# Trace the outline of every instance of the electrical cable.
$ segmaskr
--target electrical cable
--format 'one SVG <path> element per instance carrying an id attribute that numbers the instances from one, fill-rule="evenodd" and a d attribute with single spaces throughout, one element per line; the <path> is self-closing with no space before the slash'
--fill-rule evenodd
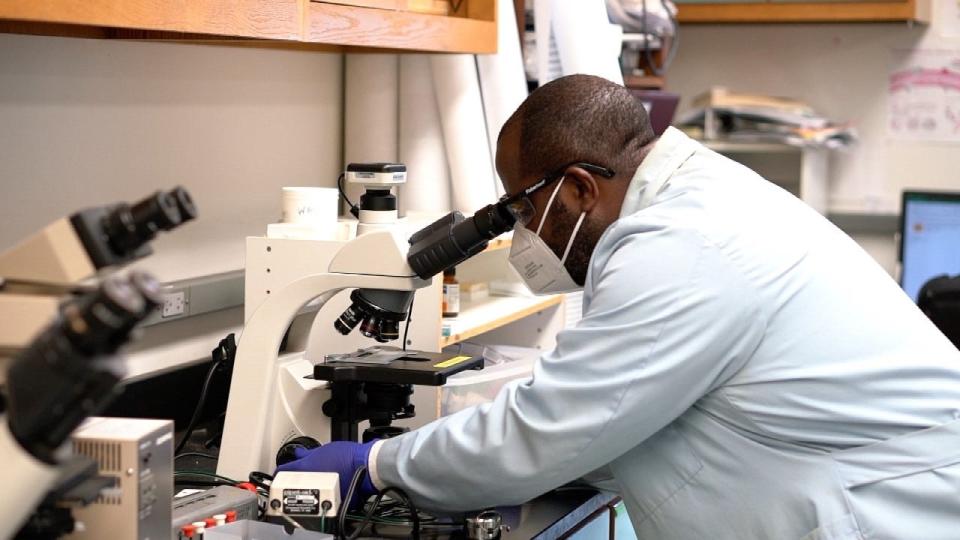
<path id="1" fill-rule="evenodd" d="M 180 441 L 176 446 L 174 451 L 174 455 L 179 455 L 190 438 L 195 429 L 203 410 L 212 380 L 223 359 L 220 358 L 215 360 L 208 370 L 200 395 L 199 399 L 192 416 L 189 422 L 184 435 Z"/>
<path id="2" fill-rule="evenodd" d="M 178 454 L 174 457 L 174 460 L 180 459 L 184 457 L 197 457 L 216 460 L 218 459 L 218 456 L 213 455 L 200 452 L 182 452 L 184 453 Z"/>
<path id="3" fill-rule="evenodd" d="M 369 506 L 360 524 L 349 536 L 345 536 L 346 540 L 356 540 L 362 532 L 374 518 L 374 514 L 380 505 L 383 497 L 391 493 L 395 494 L 406 504 L 410 511 L 411 515 L 411 537 L 415 540 L 419 540 L 421 531 L 421 526 L 419 512 L 410 498 L 401 488 L 387 487 L 377 493 L 375 500 Z M 351 486 L 355 487 L 352 481 Z"/>
<path id="4" fill-rule="evenodd" d="M 355 471 L 348 488 L 345 499 L 341 501 L 340 507 L 338 510 L 338 535 L 342 538 L 346 537 L 346 531 L 345 533 L 347 510 L 359 483 L 366 471 L 366 467 L 362 466 Z"/>
<path id="5" fill-rule="evenodd" d="M 405 327 L 402 346 L 402 350 L 406 352 L 407 346 L 407 339 L 410 326 L 411 322 L 413 305 L 415 298 L 415 294 L 411 299 L 411 303 L 409 307 Z"/>
<path id="6" fill-rule="evenodd" d="M 451 10 L 452 8 L 453 13 L 457 13 L 462 5 L 464 0 L 460 0 L 454 4 L 454 0 L 450 0 Z"/>
<path id="7" fill-rule="evenodd" d="M 255 486 L 268 492 L 270 491 L 274 477 L 270 474 L 258 471 L 251 471 L 248 476 L 248 481 Z"/>
<path id="8" fill-rule="evenodd" d="M 359 208 L 355 204 L 351 202 L 346 193 L 343 187 L 343 181 L 345 178 L 345 173 L 341 173 L 338 178 L 337 183 L 337 187 L 339 192 L 341 196 L 348 205 L 350 213 L 355 217 L 359 217 Z"/>
<path id="9" fill-rule="evenodd" d="M 236 480 L 218 474 L 205 471 L 193 470 L 183 470 L 179 471 L 175 471 L 173 476 L 181 476 L 186 475 L 213 478 L 220 481 L 227 482 L 234 485 L 240 483 Z"/>

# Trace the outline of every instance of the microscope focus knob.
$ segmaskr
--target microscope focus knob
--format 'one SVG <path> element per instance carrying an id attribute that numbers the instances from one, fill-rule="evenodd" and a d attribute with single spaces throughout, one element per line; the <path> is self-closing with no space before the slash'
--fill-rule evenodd
<path id="1" fill-rule="evenodd" d="M 282 445 L 278 451 L 275 459 L 277 467 L 291 462 L 297 459 L 295 451 L 299 448 L 308 450 L 320 447 L 322 445 L 315 439 L 308 436 L 302 436 L 290 440 Z"/>

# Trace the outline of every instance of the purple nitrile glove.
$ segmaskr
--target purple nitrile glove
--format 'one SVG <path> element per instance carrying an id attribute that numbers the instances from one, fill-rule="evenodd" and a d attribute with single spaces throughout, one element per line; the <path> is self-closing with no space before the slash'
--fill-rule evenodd
<path id="1" fill-rule="evenodd" d="M 350 483 L 357 469 L 361 467 L 368 467 L 368 456 L 375 441 L 366 444 L 344 441 L 335 441 L 314 449 L 295 448 L 295 455 L 297 459 L 278 467 L 277 472 L 286 471 L 313 472 L 328 472 L 337 473 L 340 478 L 340 489 L 341 501 L 345 500 Z M 349 503 L 350 508 L 377 492 L 373 484 L 368 470 L 355 490 L 354 500 Z"/>

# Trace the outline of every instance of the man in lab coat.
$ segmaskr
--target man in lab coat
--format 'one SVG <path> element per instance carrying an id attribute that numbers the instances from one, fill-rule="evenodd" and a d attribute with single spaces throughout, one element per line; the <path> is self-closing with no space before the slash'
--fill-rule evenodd
<path id="1" fill-rule="evenodd" d="M 506 386 L 492 402 L 460 412 L 393 439 L 368 444 L 334 443 L 304 454 L 285 469 L 337 471 L 345 483 L 359 466 L 369 467 L 364 491 L 398 485 L 424 508 L 461 510 L 520 503 L 601 468 L 610 471 L 639 537 L 735 539 L 960 538 L 960 353 L 932 325 L 880 267 L 849 238 L 801 201 L 740 165 L 713 152 L 672 128 L 654 140 L 646 113 L 625 89 L 595 77 L 570 75 L 533 92 L 500 132 L 497 167 L 522 225 L 516 229 L 510 259 L 532 290 L 545 293 L 584 287 L 584 317 L 578 325 L 557 335 L 557 348 L 541 357 L 530 380 Z"/>

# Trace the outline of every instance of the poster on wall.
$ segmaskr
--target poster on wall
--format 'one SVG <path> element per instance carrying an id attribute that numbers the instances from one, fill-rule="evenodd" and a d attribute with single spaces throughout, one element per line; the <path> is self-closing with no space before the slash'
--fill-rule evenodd
<path id="1" fill-rule="evenodd" d="M 899 139 L 960 142 L 960 50 L 914 50 L 897 54 L 899 60 L 889 74 L 888 85 L 888 131 L 891 136 Z"/>

